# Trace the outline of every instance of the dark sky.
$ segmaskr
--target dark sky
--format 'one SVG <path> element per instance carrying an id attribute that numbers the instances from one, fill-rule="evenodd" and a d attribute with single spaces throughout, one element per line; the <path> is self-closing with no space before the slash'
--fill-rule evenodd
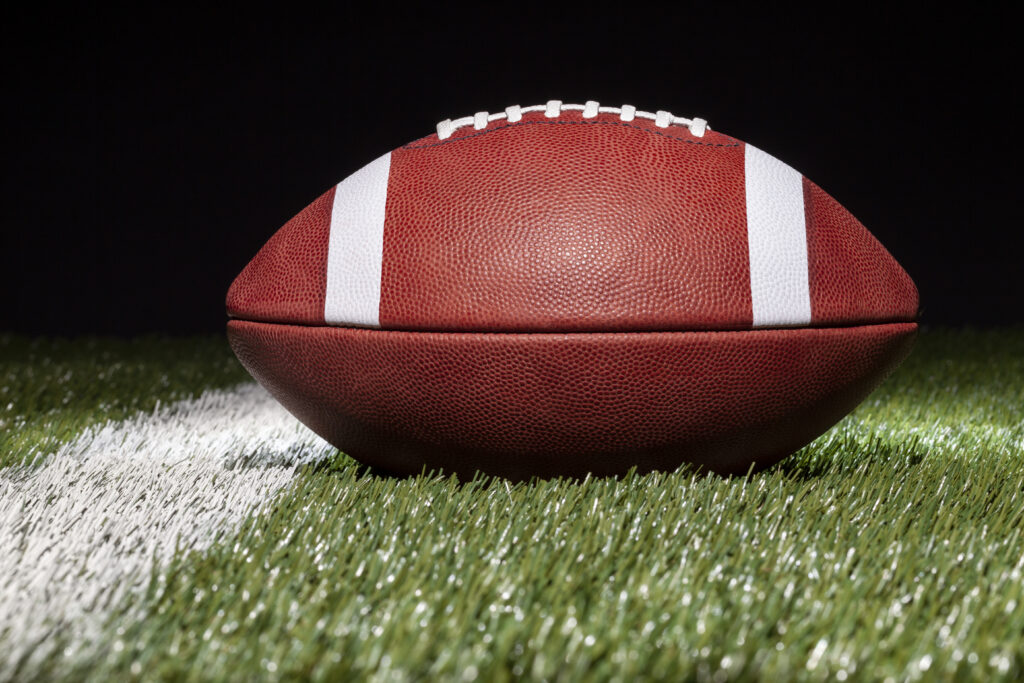
<path id="1" fill-rule="evenodd" d="M 857 7 L 847 17 L 808 12 L 751 14 L 737 7 L 712 14 L 676 4 L 638 3 L 603 12 L 598 5 L 479 3 L 466 9 L 438 2 L 416 12 L 391 3 L 381 12 L 255 14 L 250 6 L 210 12 L 131 15 L 112 10 L 10 16 L 0 31 L 3 47 L 5 135 L 0 283 L 7 300 L 0 329 L 61 334 L 217 331 L 224 326 L 223 295 L 234 276 L 276 228 L 334 183 L 387 150 L 431 132 L 437 120 L 553 99 L 634 105 L 708 119 L 714 128 L 755 144 L 805 173 L 859 217 L 908 270 L 921 290 L 925 322 L 936 324 L 1024 323 L 1020 241 L 1021 176 L 1015 140 L 1020 114 L 1010 105 L 1020 89 L 1021 71 L 1008 17 L 870 13 Z"/>

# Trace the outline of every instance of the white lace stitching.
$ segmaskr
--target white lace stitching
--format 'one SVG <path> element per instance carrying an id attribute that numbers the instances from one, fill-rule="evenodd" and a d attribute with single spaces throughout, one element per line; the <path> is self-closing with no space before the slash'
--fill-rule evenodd
<path id="1" fill-rule="evenodd" d="M 483 130 L 490 122 L 504 120 L 513 123 L 520 121 L 524 113 L 543 112 L 547 118 L 556 118 L 564 111 L 581 111 L 584 119 L 594 118 L 600 113 L 617 114 L 622 122 L 630 122 L 637 118 L 652 120 L 657 127 L 666 128 L 673 125 L 686 127 L 694 137 L 703 137 L 709 127 L 706 120 L 699 118 L 688 119 L 675 116 L 666 110 L 655 113 L 639 111 L 631 105 L 624 105 L 620 108 L 601 106 L 595 101 L 587 101 L 585 105 L 573 104 L 564 104 L 559 100 L 551 100 L 544 104 L 525 107 L 513 105 L 498 113 L 478 112 L 473 115 L 453 120 L 447 119 L 437 124 L 437 137 L 442 140 L 449 138 L 455 130 L 471 125 L 477 130 Z"/>

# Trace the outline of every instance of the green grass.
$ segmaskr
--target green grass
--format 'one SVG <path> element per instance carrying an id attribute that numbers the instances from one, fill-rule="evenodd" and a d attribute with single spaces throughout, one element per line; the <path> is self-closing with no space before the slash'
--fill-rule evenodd
<path id="1" fill-rule="evenodd" d="M 512 485 L 483 477 L 464 484 L 447 477 L 385 478 L 364 472 L 344 456 L 308 469 L 269 509 L 205 552 L 179 553 L 166 565 L 155 566 L 147 594 L 121 606 L 108 625 L 108 639 L 69 671 L 74 678 L 218 679 L 371 677 L 376 679 L 723 680 L 1015 680 L 1024 676 L 1024 331 L 927 331 L 905 365 L 854 413 L 810 446 L 767 472 L 731 480 L 685 472 L 582 481 L 546 481 Z M 125 348 L 134 351 L 138 382 L 165 376 L 181 392 L 238 377 L 216 340 L 195 342 L 195 352 L 169 353 L 164 343 L 150 340 L 111 349 L 110 364 Z M 51 361 L 44 371 L 13 373 L 34 396 L 24 424 L 58 420 L 62 372 L 104 367 L 94 349 L 72 361 Z M 153 405 L 125 374 L 124 400 L 101 388 L 91 395 L 112 415 Z M 22 449 L 32 438 L 16 431 L 5 437 Z M 163 369 L 144 372 L 145 348 Z M 89 403 L 70 392 L 79 412 Z"/>
<path id="2" fill-rule="evenodd" d="M 231 386 L 249 377 L 235 360 L 222 337 L 165 338 L 152 337 L 130 340 L 105 338 L 67 339 L 32 339 L 8 334 L 0 336 L 0 467 L 37 461 L 90 425 L 153 410 L 158 403 L 195 396 L 205 389 Z"/>

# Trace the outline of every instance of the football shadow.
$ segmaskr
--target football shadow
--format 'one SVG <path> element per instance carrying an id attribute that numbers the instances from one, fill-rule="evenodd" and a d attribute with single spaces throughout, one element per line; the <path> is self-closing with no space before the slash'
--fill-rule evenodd
<path id="1" fill-rule="evenodd" d="M 733 481 L 748 478 L 779 475 L 786 479 L 799 482 L 810 482 L 845 473 L 850 474 L 872 463 L 898 464 L 903 468 L 916 466 L 927 456 L 925 446 L 916 440 L 901 444 L 873 443 L 862 452 L 853 453 L 840 449 L 822 449 L 809 446 L 778 462 L 762 467 L 754 463 L 745 473 L 719 473 L 702 466 L 685 463 L 674 470 L 651 470 L 639 471 L 634 467 L 624 473 L 583 477 L 534 477 L 516 480 L 480 472 L 470 474 L 425 468 L 417 473 L 401 472 L 359 462 L 339 450 L 329 457 L 321 459 L 306 466 L 306 471 L 314 475 L 328 476 L 354 472 L 356 477 L 369 477 L 395 481 L 425 478 L 454 478 L 460 487 L 473 482 L 481 483 L 494 479 L 514 484 L 559 480 L 580 485 L 586 478 L 618 481 L 651 475 L 660 476 L 674 475 L 703 480 Z"/>
<path id="2" fill-rule="evenodd" d="M 306 471 L 313 475 L 326 476 L 338 475 L 354 471 L 356 477 L 372 477 L 384 480 L 410 480 L 422 477 L 429 479 L 443 479 L 454 478 L 459 487 L 472 483 L 483 484 L 492 480 L 502 481 L 515 485 L 525 483 L 529 485 L 542 482 L 559 481 L 574 484 L 581 484 L 587 479 L 594 479 L 618 481 L 634 478 L 642 478 L 648 475 L 664 476 L 672 474 L 679 474 L 690 477 L 728 480 L 746 476 L 741 474 L 733 475 L 716 473 L 701 466 L 685 463 L 675 470 L 670 471 L 660 470 L 639 471 L 634 467 L 623 473 L 603 475 L 547 477 L 534 477 L 519 479 L 514 479 L 478 471 L 472 474 L 425 468 L 416 473 L 401 472 L 362 463 L 339 450 L 331 456 L 306 465 Z"/>

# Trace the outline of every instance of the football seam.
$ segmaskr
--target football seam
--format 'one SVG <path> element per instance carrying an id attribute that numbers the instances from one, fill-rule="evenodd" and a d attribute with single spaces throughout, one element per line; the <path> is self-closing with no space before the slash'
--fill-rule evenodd
<path id="1" fill-rule="evenodd" d="M 769 331 L 835 330 L 896 325 L 919 324 L 918 319 L 897 319 L 874 322 L 853 322 L 846 324 L 807 326 L 768 326 L 752 328 L 717 329 L 651 330 L 630 330 L 626 331 L 604 330 L 570 331 L 512 331 L 429 329 L 386 329 L 378 327 L 351 325 L 335 325 L 259 320 L 229 316 L 229 322 L 245 322 L 264 325 L 288 326 L 321 329 L 346 329 L 388 333 L 446 335 L 484 335 L 521 336 L 542 335 L 553 336 L 616 335 L 713 334 L 755 333 Z"/>
<path id="2" fill-rule="evenodd" d="M 410 150 L 436 147 L 454 143 L 503 130 L 508 128 L 531 125 L 610 125 L 631 128 L 644 132 L 698 146 L 726 148 L 731 147 L 739 147 L 742 143 L 716 143 L 702 142 L 649 129 L 645 127 L 619 121 L 526 121 L 491 127 L 485 130 L 458 137 L 453 137 L 447 140 L 431 143 L 418 145 L 410 143 L 399 148 L 405 150 Z"/>

